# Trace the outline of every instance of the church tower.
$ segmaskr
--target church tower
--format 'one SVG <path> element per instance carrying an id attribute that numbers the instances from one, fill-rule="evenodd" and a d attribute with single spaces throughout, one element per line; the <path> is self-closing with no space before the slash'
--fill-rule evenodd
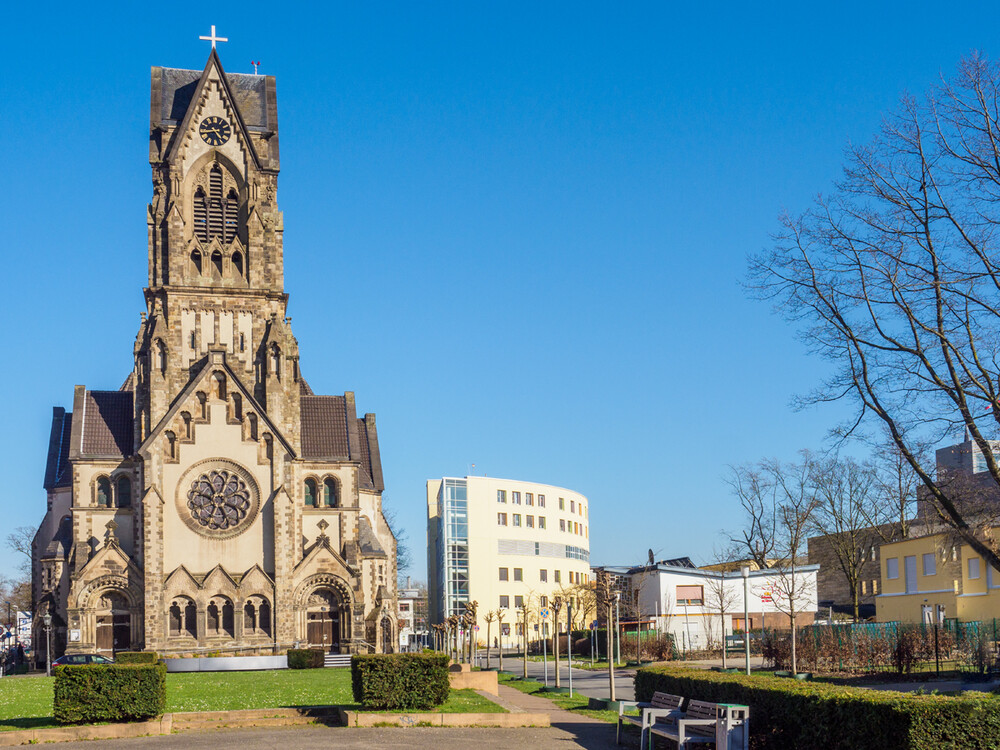
<path id="1" fill-rule="evenodd" d="M 152 67 L 149 148 L 154 196 L 147 208 L 148 270 L 144 312 L 133 348 L 134 368 L 117 392 L 76 388 L 73 411 L 54 410 L 45 483 L 50 507 L 35 538 L 33 582 L 37 614 L 54 618 L 55 652 L 105 652 L 142 648 L 180 655 L 219 651 L 271 653 L 305 642 L 334 652 L 391 651 L 395 646 L 395 539 L 381 510 L 383 482 L 374 414 L 357 417 L 353 392 L 338 396 L 315 395 L 302 375 L 283 282 L 283 220 L 277 201 L 279 142 L 275 78 L 266 75 L 226 74 L 214 47 L 202 71 Z"/>

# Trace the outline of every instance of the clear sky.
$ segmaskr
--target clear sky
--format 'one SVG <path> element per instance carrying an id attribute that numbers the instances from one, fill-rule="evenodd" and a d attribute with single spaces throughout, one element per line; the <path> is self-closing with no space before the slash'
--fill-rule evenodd
<path id="1" fill-rule="evenodd" d="M 0 247 L 4 264 L 0 516 L 3 528 L 37 523 L 46 508 L 42 480 L 52 405 L 72 407 L 73 384 L 115 390 L 129 373 L 147 269 L 145 207 L 152 195 L 148 159 L 149 67 L 203 68 L 210 47 L 197 39 L 216 23 L 226 70 L 277 75 L 282 168 L 278 197 L 285 219 L 285 281 L 304 374 L 317 394 L 355 390 L 359 412 L 376 412 L 389 505 L 408 533 L 418 579 L 425 575 L 425 479 L 478 473 L 566 486 L 591 498 L 591 563 L 624 564 L 644 561 L 646 550 L 707 561 L 722 529 L 736 526 L 737 505 L 724 482 L 726 466 L 821 446 L 837 409 L 792 412 L 789 399 L 813 386 L 824 372 L 765 305 L 747 300 L 739 285 L 747 254 L 766 247 L 781 210 L 799 211 L 837 179 L 847 143 L 867 141 L 903 91 L 920 93 L 973 49 L 995 52 L 995 9 L 985 3 L 853 2 L 829 3 L 257 3 L 221 4 L 67 3 L 7 6 L 0 86 Z M 0 574 L 12 569 L 14 556 L 2 549 Z"/>

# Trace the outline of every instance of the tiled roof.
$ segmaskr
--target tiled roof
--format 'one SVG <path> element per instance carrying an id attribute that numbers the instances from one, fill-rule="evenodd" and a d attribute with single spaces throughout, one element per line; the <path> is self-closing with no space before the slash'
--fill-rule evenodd
<path id="1" fill-rule="evenodd" d="M 344 396 L 303 396 L 301 398 L 301 457 L 307 459 L 334 459 L 347 460 L 351 458 L 349 448 L 347 429 L 346 405 Z"/>
<path id="2" fill-rule="evenodd" d="M 202 74 L 202 71 L 161 68 L 161 110 L 160 115 L 162 124 L 176 124 L 183 120 Z M 261 75 L 239 74 L 226 73 L 226 78 L 243 120 L 248 128 L 267 128 L 266 77 Z"/>
<path id="3" fill-rule="evenodd" d="M 48 490 L 58 487 L 69 486 L 71 479 L 71 474 L 65 471 L 68 465 L 68 461 L 72 429 L 72 413 L 60 407 L 54 407 L 43 487 Z"/>
<path id="4" fill-rule="evenodd" d="M 366 489 L 375 489 L 373 480 L 367 426 L 363 418 L 357 419 L 360 440 L 361 452 L 360 458 L 361 464 L 361 469 L 359 473 L 359 487 Z"/>
<path id="5" fill-rule="evenodd" d="M 134 438 L 133 424 L 134 418 L 133 393 L 125 391 L 87 391 L 84 403 L 83 424 L 80 449 L 82 454 L 89 455 L 124 457 L 132 454 Z"/>

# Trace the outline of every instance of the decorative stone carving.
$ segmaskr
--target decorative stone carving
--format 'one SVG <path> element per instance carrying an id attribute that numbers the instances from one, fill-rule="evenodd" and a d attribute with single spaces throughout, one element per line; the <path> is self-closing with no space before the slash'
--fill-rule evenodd
<path id="1" fill-rule="evenodd" d="M 260 497 L 257 483 L 249 471 L 229 459 L 206 459 L 190 467 L 178 484 L 176 506 L 178 514 L 187 526 L 200 534 L 213 538 L 227 538 L 240 534 L 252 525 L 259 511 Z"/>

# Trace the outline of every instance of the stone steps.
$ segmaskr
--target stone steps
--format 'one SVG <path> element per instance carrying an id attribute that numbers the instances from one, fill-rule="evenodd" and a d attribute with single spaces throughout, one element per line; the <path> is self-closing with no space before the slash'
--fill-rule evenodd
<path id="1" fill-rule="evenodd" d="M 324 658 L 324 667 L 351 667 L 351 654 L 326 654 Z"/>

